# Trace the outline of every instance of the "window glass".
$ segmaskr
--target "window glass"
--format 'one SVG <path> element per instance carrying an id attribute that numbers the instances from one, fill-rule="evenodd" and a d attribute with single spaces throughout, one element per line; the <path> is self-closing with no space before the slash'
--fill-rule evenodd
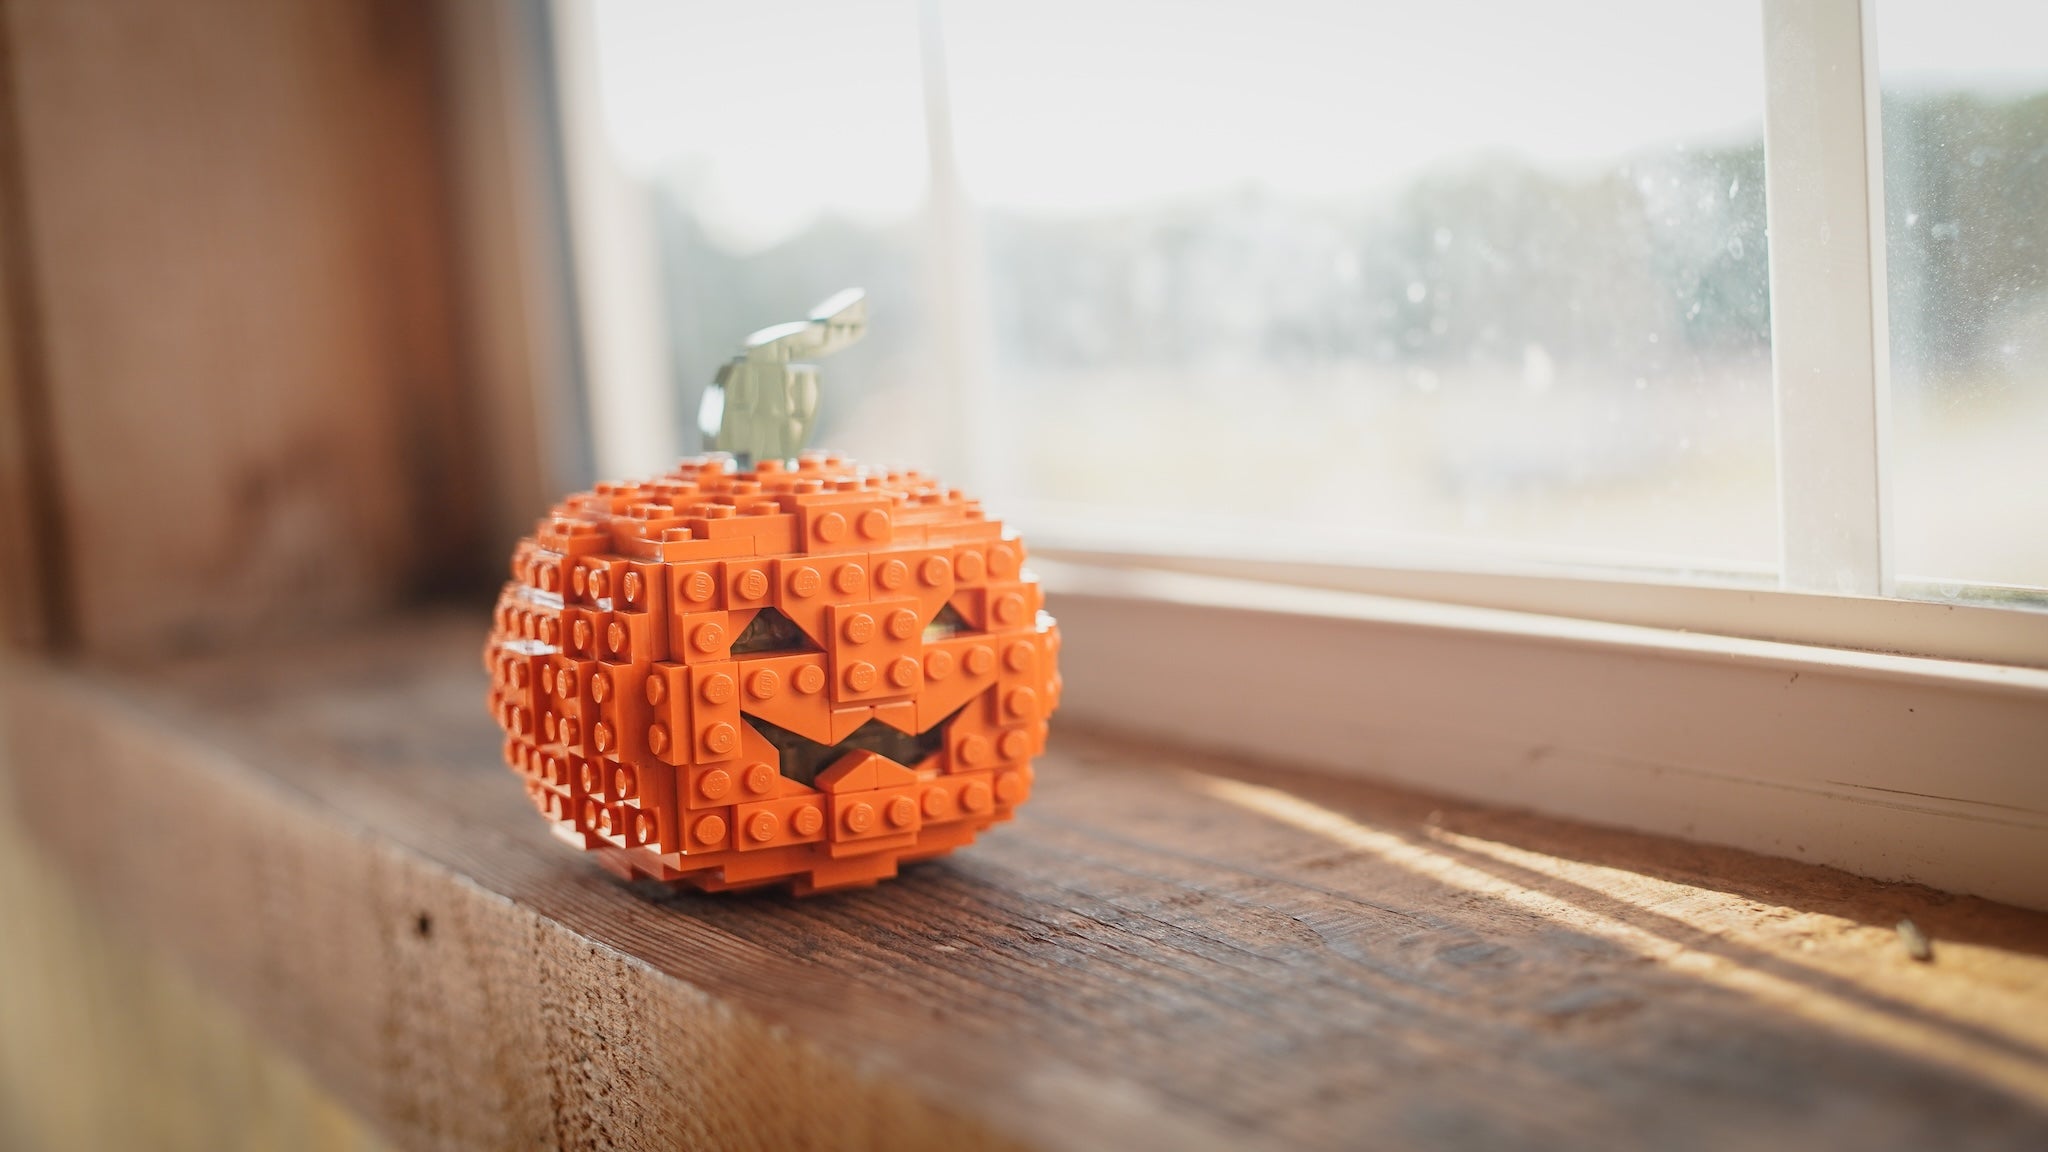
<path id="1" fill-rule="evenodd" d="M 681 421 L 674 434 L 677 453 L 699 450 L 695 419 L 703 387 L 753 330 L 805 316 L 812 307 L 846 286 L 867 289 L 871 322 L 866 340 L 830 358 L 815 442 L 877 461 L 923 460 L 942 437 L 943 408 L 926 400 L 951 388 L 927 352 L 931 339 L 922 289 L 923 222 L 928 172 L 919 28 L 913 0 L 763 0 L 741 4 L 690 0 L 603 0 L 595 5 L 599 96 L 612 154 L 648 196 L 659 255 L 666 337 Z"/>
<path id="2" fill-rule="evenodd" d="M 942 466 L 1041 537 L 1436 558 L 1448 553 L 1770 574 L 1777 552 L 1762 158 L 1761 33 L 1756 5 L 1643 5 L 1626 0 L 1370 5 L 1324 0 L 1208 5 L 1128 0 L 926 5 L 901 3 L 720 5 L 609 1 L 599 7 L 600 66 L 613 145 L 656 200 L 673 362 L 686 413 L 718 363 L 752 327 L 793 317 L 847 283 L 870 289 L 870 338 L 829 365 L 818 441 L 874 460 Z"/>
<path id="3" fill-rule="evenodd" d="M 2048 5 L 2010 0 L 1881 0 L 1878 6 L 1892 368 L 1891 514 L 1894 568 L 1906 590 L 1950 596 L 1984 584 L 2048 588 Z"/>
<path id="4" fill-rule="evenodd" d="M 1761 30 L 1755 5 L 1643 5 L 1620 2 L 1392 5 L 1286 0 L 1250 5 L 1044 0 L 1035 4 L 949 6 L 945 31 L 961 179 L 979 215 L 990 317 L 993 418 L 985 442 L 1006 500 L 1064 528 L 1174 545 L 1354 549 L 1420 557 L 1441 550 L 1770 572 L 1777 553 L 1761 131 Z"/>

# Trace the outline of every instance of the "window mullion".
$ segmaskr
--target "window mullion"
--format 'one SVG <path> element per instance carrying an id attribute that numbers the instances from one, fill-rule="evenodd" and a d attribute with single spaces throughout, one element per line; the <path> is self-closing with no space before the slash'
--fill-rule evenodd
<path id="1" fill-rule="evenodd" d="M 1884 595 L 1890 579 L 1883 455 L 1888 429 L 1889 373 L 1880 120 L 1872 0 L 1765 0 L 1764 9 L 1766 100 L 1766 186 L 1779 473 L 1782 581 L 1789 590 Z"/>

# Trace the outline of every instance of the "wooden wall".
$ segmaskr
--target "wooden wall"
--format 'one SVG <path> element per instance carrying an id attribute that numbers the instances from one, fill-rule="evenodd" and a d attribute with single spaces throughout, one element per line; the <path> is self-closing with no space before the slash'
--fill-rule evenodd
<path id="1" fill-rule="evenodd" d="M 513 462 L 534 457 L 531 393 L 539 371 L 528 319 L 476 287 L 508 278 L 496 248 L 528 221 L 501 207 L 509 194 L 488 168 L 519 124 L 449 63 L 484 47 L 450 43 L 441 7 L 394 0 L 197 0 L 0 0 L 6 131 L 0 144 L 0 546 L 7 632 L 20 642 L 116 653 L 220 644 L 255 635 L 332 626 L 374 614 L 428 586 L 481 573 L 507 526 L 538 512 L 542 482 Z M 467 126 L 493 116 L 497 140 L 470 140 Z"/>

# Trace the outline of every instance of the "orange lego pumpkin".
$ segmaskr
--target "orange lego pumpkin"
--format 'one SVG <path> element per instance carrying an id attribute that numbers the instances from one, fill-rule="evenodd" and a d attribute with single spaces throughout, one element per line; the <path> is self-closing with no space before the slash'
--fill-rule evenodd
<path id="1" fill-rule="evenodd" d="M 642 483 L 606 484 L 563 501 L 516 550 L 484 656 L 491 676 L 490 708 L 505 732 L 505 758 L 556 832 L 626 878 L 643 875 L 714 890 L 787 882 L 800 894 L 892 877 L 901 862 L 941 855 L 970 841 L 1025 800 L 1060 690 L 1057 631 L 1024 564 L 1023 544 L 970 500 L 919 472 L 870 472 L 833 455 L 807 454 L 792 467 L 768 460 L 742 471 L 727 457 L 690 458 L 670 473 Z"/>

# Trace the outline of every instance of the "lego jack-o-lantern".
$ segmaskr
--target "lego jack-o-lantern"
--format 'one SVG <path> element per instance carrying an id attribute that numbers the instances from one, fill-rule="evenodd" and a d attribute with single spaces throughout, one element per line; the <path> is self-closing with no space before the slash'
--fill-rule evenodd
<path id="1" fill-rule="evenodd" d="M 892 877 L 900 863 L 945 854 L 1009 815 L 1026 797 L 1059 693 L 1058 636 L 1017 540 L 962 494 L 917 471 L 870 471 L 831 454 L 799 454 L 816 408 L 817 369 L 794 358 L 826 353 L 860 336 L 865 306 L 857 293 L 833 298 L 808 320 L 759 331 L 706 394 L 706 442 L 721 450 L 646 481 L 601 485 L 563 500 L 516 549 L 484 656 L 491 676 L 490 709 L 505 731 L 505 758 L 556 832 L 617 872 L 717 890 L 786 882 L 801 894 Z"/>

